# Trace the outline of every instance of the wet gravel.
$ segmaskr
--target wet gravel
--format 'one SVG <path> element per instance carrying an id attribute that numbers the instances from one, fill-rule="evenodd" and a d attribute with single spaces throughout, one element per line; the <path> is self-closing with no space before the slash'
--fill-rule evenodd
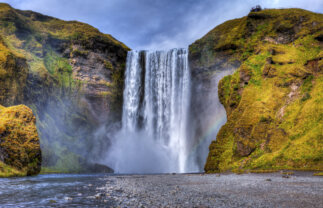
<path id="1" fill-rule="evenodd" d="M 99 189 L 104 191 L 108 196 L 112 196 L 116 203 L 115 205 L 121 207 L 302 207 L 323 207 L 323 177 L 313 177 L 312 174 L 298 174 L 291 176 L 286 176 L 279 173 L 273 174 L 248 174 L 238 175 L 234 174 L 220 175 L 216 174 L 212 175 L 196 174 L 156 175 L 141 175 L 117 176 L 109 177 L 110 182 Z"/>
<path id="2" fill-rule="evenodd" d="M 202 174 L 170 174 L 148 175 L 72 175 L 74 174 L 42 175 L 31 177 L 0 179 L 0 207 L 148 207 L 260 207 L 298 207 L 302 208 L 309 207 L 323 207 L 323 177 L 315 176 L 308 172 L 302 173 L 298 172 L 291 176 L 283 175 L 279 173 L 267 174 L 245 174 L 241 175 L 231 174 L 214 174 L 210 175 Z"/>

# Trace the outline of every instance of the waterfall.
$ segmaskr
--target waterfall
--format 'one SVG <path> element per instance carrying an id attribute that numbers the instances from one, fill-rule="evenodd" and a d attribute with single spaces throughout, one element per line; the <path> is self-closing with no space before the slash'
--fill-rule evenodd
<path id="1" fill-rule="evenodd" d="M 127 59 L 125 77 L 124 99 L 122 121 L 122 129 L 113 142 L 110 157 L 112 161 L 112 167 L 118 172 L 128 173 L 153 172 L 187 172 L 188 149 L 187 144 L 190 137 L 187 134 L 188 113 L 190 100 L 190 72 L 188 64 L 188 51 L 185 49 L 173 49 L 168 51 L 129 51 Z"/>

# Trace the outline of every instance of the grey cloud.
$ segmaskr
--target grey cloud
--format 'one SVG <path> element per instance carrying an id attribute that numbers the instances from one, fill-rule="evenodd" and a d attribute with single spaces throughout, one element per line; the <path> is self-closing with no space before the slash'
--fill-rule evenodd
<path id="1" fill-rule="evenodd" d="M 248 0 L 244 1 L 238 0 L 95 0 L 5 0 L 5 2 L 9 3 L 16 8 L 26 10 L 32 10 L 66 20 L 76 20 L 88 23 L 99 29 L 103 32 L 111 34 L 116 38 L 130 47 L 134 49 L 162 49 L 178 47 L 186 47 L 197 39 L 201 37 L 217 25 L 227 20 L 240 17 L 246 15 L 252 6 L 259 4 L 267 8 L 294 7 L 302 8 L 318 12 L 323 12 L 323 4 L 321 0 L 296 0 L 292 1 L 288 0 Z"/>

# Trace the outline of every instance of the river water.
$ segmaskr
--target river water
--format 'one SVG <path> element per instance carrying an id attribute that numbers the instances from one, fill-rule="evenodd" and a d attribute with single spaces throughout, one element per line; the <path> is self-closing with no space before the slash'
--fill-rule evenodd
<path id="1" fill-rule="evenodd" d="M 104 175 L 95 174 L 91 175 L 56 174 L 50 175 L 42 175 L 31 177 L 0 179 L 0 207 L 289 207 L 316 207 L 321 208 L 323 203 L 323 177 L 313 176 L 313 173 L 296 172 L 289 176 L 280 173 L 260 174 L 245 174 L 241 175 L 231 174 L 159 174 L 137 175 L 116 175 L 118 174 Z"/>
<path id="2" fill-rule="evenodd" d="M 107 175 L 96 175 L 56 174 L 50 175 L 40 175 L 32 177 L 10 178 L 4 179 L 0 179 L 0 207 L 81 207 L 109 207 L 115 204 L 114 200 L 108 197 L 102 197 L 101 191 L 97 189 L 99 187 L 103 184 L 110 184 Z"/>

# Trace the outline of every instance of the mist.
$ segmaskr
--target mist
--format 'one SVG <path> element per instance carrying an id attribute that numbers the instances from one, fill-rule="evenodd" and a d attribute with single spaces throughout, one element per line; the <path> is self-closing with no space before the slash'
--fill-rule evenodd
<path id="1" fill-rule="evenodd" d="M 248 14 L 250 8 L 258 4 L 265 8 L 282 8 L 295 7 L 323 13 L 323 2 L 319 0 L 296 1 L 272 0 L 251 0 L 245 1 L 231 0 L 227 1 L 213 0 L 199 0 L 157 1 L 141 0 L 131 1 L 121 0 L 95 1 L 85 0 L 81 2 L 74 0 L 69 1 L 57 0 L 4 0 L 16 8 L 26 10 L 31 10 L 66 20 L 77 20 L 93 25 L 101 31 L 112 35 L 133 49 L 149 49 L 153 51 L 172 48 L 187 48 L 191 43 L 200 38 L 216 26 L 227 20 L 244 16 Z M 96 126 L 90 126 L 84 120 L 84 115 L 79 116 L 81 109 L 76 110 L 67 98 L 60 101 L 50 101 L 45 108 L 37 106 L 38 110 L 44 112 L 44 116 L 40 119 L 39 128 L 43 137 L 49 138 L 42 142 L 42 147 L 46 149 L 45 164 L 50 165 L 56 164 L 58 160 L 65 161 L 71 157 L 73 162 L 77 156 L 64 154 L 69 151 L 90 161 L 103 163 L 115 168 L 121 172 L 167 172 L 176 170 L 163 162 L 169 160 L 171 154 L 164 144 L 142 131 L 134 132 L 121 131 L 120 124 L 112 124 L 102 121 Z M 220 79 L 232 71 L 216 72 L 210 83 L 201 83 L 195 80 L 192 84 L 193 99 L 203 100 L 203 103 L 191 101 L 189 122 L 189 128 L 186 132 L 187 144 L 183 145 L 187 159 L 188 170 L 195 170 L 202 171 L 208 152 L 208 147 L 211 141 L 215 139 L 219 129 L 226 121 L 226 113 L 218 99 L 217 86 Z M 77 115 L 73 122 L 65 118 Z M 49 129 L 46 125 L 52 126 Z M 119 160 L 115 161 L 118 155 Z"/>
<path id="2" fill-rule="evenodd" d="M 188 114 L 190 94 L 190 70 L 188 66 L 188 49 L 173 49 L 166 51 L 132 51 L 128 52 L 125 76 L 125 83 L 123 105 L 122 127 L 118 133 L 112 136 L 111 146 L 107 151 L 106 164 L 114 169 L 117 173 L 163 173 L 174 172 L 183 173 L 193 170 L 187 168 L 188 160 L 189 140 L 190 136 L 187 135 Z"/>
<path id="3" fill-rule="evenodd" d="M 220 103 L 218 95 L 218 85 L 220 80 L 225 76 L 232 74 L 235 70 L 230 68 L 222 71 L 218 70 L 214 71 L 210 77 L 209 82 L 207 82 L 195 79 L 192 84 L 192 94 L 197 95 L 192 97 L 191 103 L 190 114 L 190 124 L 189 122 L 190 129 L 188 134 L 192 136 L 191 142 L 195 142 L 191 146 L 190 164 L 194 163 L 198 164 L 198 170 L 203 172 L 206 161 L 209 151 L 209 146 L 213 140 L 215 140 L 218 132 L 222 126 L 226 123 L 227 119 L 226 111 L 223 105 Z"/>
<path id="4" fill-rule="evenodd" d="M 160 142 L 153 139 L 144 131 L 137 132 L 125 131 L 120 131 L 112 137 L 111 146 L 107 151 L 106 158 L 103 162 L 110 167 L 114 167 L 115 173 L 167 173 L 172 172 L 176 169 L 171 168 L 169 164 L 172 159 L 170 156 L 170 152 L 165 148 L 163 146 Z"/>
<path id="5" fill-rule="evenodd" d="M 221 71 L 216 69 L 210 74 L 207 82 L 203 79 L 197 79 L 188 75 L 191 73 L 188 64 L 187 50 L 181 49 L 175 49 L 168 51 L 147 51 L 141 52 L 133 51 L 128 53 L 125 77 L 124 102 L 123 106 L 122 127 L 113 133 L 106 131 L 110 140 L 110 145 L 100 162 L 114 169 L 116 173 L 167 173 L 202 172 L 209 152 L 208 148 L 212 140 L 215 140 L 219 130 L 226 121 L 226 112 L 218 97 L 218 84 L 223 77 L 233 73 L 235 69 L 229 68 Z"/>

